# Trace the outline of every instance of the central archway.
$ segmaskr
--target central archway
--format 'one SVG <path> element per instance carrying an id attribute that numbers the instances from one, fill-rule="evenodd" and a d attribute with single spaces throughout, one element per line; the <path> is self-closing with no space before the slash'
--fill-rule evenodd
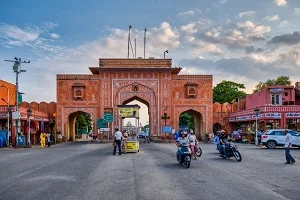
<path id="1" fill-rule="evenodd" d="M 114 96 L 114 110 L 118 111 L 117 106 L 119 105 L 123 105 L 135 100 L 139 101 L 146 105 L 147 105 L 148 109 L 149 119 L 149 124 L 150 128 L 149 133 L 150 136 L 156 135 L 158 134 L 160 130 L 158 114 L 157 97 L 156 92 L 157 91 L 150 87 L 155 87 L 157 83 L 152 81 L 148 83 L 149 87 L 137 81 L 132 81 L 132 82 L 128 84 L 128 80 L 126 85 L 121 81 L 120 81 L 113 84 L 118 86 L 120 85 L 121 87 L 114 91 L 115 95 Z M 115 119 L 119 119 L 114 121 L 114 125 L 115 127 L 119 126 L 120 122 L 119 115 L 118 117 L 118 112 L 114 112 L 115 116 Z"/>
<path id="2" fill-rule="evenodd" d="M 146 125 L 148 125 L 149 127 L 150 121 L 150 117 L 149 106 L 150 106 L 148 102 L 140 98 L 140 97 L 135 96 L 123 102 L 122 105 L 132 105 L 137 104 L 141 107 L 139 113 L 139 117 L 137 120 L 137 124 L 140 129 L 139 131 L 142 131 L 142 128 Z M 125 118 L 123 126 L 125 123 L 126 125 L 126 121 L 130 121 L 131 124 L 133 121 L 131 118 L 126 120 Z M 123 127 L 122 125 L 121 127 Z"/>

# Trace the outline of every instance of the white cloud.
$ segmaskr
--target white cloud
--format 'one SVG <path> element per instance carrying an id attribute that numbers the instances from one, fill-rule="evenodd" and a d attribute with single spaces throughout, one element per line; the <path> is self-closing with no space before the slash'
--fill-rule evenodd
<path id="1" fill-rule="evenodd" d="M 50 37 L 54 39 L 59 39 L 60 37 L 58 34 L 52 33 L 51 32 Z"/>
<path id="2" fill-rule="evenodd" d="M 227 2 L 227 0 L 220 0 L 220 4 L 226 4 Z"/>
<path id="3" fill-rule="evenodd" d="M 278 26 L 279 28 L 280 26 L 280 28 L 289 26 L 289 21 L 285 20 L 281 22 Z"/>
<path id="4" fill-rule="evenodd" d="M 279 20 L 279 16 L 277 15 L 273 15 L 275 16 L 269 16 L 265 17 L 265 20 L 271 21 L 275 21 Z"/>
<path id="5" fill-rule="evenodd" d="M 201 55 L 202 53 L 206 53 L 214 55 L 217 55 L 224 54 L 224 50 L 223 52 L 218 46 L 214 44 L 201 41 L 199 41 L 198 43 L 197 41 L 196 48 L 194 48 L 193 53 L 197 55 Z"/>
<path id="6" fill-rule="evenodd" d="M 245 29 L 245 33 L 250 35 L 251 36 L 261 36 L 266 33 L 271 31 L 271 30 L 270 26 L 262 26 L 264 25 L 256 26 L 253 22 L 249 21 L 247 21 L 243 23 L 237 23 L 238 27 Z"/>
<path id="7" fill-rule="evenodd" d="M 287 3 L 287 1 L 285 0 L 275 0 L 274 2 L 277 6 L 282 7 L 286 5 Z"/>
<path id="8" fill-rule="evenodd" d="M 198 31 L 195 29 L 195 25 L 197 24 L 193 23 L 189 23 L 189 24 L 181 26 L 180 29 L 183 31 L 185 31 L 191 34 L 195 33 Z"/>
<path id="9" fill-rule="evenodd" d="M 185 11 L 178 14 L 180 16 L 193 15 L 194 15 L 194 11 L 192 10 L 187 10 L 189 11 Z"/>
<path id="10" fill-rule="evenodd" d="M 4 38 L 8 38 L 10 40 L 24 42 L 28 42 L 36 40 L 39 37 L 40 33 L 36 31 L 27 31 L 20 28 L 16 26 L 12 25 L 9 25 L 3 24 L 1 25 L 0 26 L 0 37 Z"/>
<path id="11" fill-rule="evenodd" d="M 239 13 L 239 18 L 241 18 L 245 16 L 250 16 L 256 14 L 256 12 L 251 10 L 245 12 Z"/>
<path id="12" fill-rule="evenodd" d="M 297 13 L 295 14 L 300 14 L 300 8 L 294 8 L 294 11 Z"/>

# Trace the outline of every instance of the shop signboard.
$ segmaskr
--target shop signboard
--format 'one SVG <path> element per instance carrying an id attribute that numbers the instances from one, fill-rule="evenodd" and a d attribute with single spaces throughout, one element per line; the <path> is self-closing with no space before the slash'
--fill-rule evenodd
<path id="1" fill-rule="evenodd" d="M 263 118 L 264 116 L 264 114 L 258 114 L 257 117 L 257 119 Z M 252 119 L 256 119 L 256 116 L 254 115 L 252 115 Z"/>
<path id="2" fill-rule="evenodd" d="M 284 92 L 284 88 L 271 88 L 270 91 L 270 93 L 280 93 Z"/>
<path id="3" fill-rule="evenodd" d="M 236 117 L 236 121 L 242 121 L 251 120 L 251 116 L 249 115 L 245 116 Z"/>
<path id="4" fill-rule="evenodd" d="M 137 107 L 119 107 L 118 110 L 119 112 L 119 116 L 123 118 L 139 118 L 139 108 Z"/>
<path id="5" fill-rule="evenodd" d="M 293 112 L 288 112 L 290 113 L 285 113 L 285 117 L 288 118 L 300 118 L 300 113 L 298 112 L 299 113 Z"/>
<path id="6" fill-rule="evenodd" d="M 172 127 L 170 126 L 162 126 L 162 132 L 165 133 L 172 133 Z"/>
<path id="7" fill-rule="evenodd" d="M 234 122 L 235 121 L 235 117 L 231 117 L 229 118 L 228 119 L 229 122 Z"/>
<path id="8" fill-rule="evenodd" d="M 281 113 L 265 113 L 265 117 L 267 118 L 280 119 L 281 119 Z"/>
<path id="9" fill-rule="evenodd" d="M 0 116 L 0 118 L 7 118 L 8 116 L 8 114 L 6 113 L 1 113 Z"/>

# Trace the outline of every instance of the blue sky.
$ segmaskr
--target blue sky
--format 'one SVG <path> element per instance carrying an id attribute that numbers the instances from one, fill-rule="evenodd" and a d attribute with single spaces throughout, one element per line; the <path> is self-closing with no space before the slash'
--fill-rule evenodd
<path id="1" fill-rule="evenodd" d="M 28 71 L 20 75 L 20 90 L 25 93 L 24 100 L 29 101 L 56 101 L 56 74 L 71 73 L 90 73 L 88 67 L 97 65 L 98 57 L 127 57 L 127 42 L 128 26 L 133 25 L 132 39 L 137 38 L 137 56 L 143 56 L 143 29 L 148 28 L 146 56 L 162 57 L 164 50 L 169 49 L 167 57 L 173 59 L 173 65 L 183 67 L 181 74 L 214 74 L 214 85 L 224 79 L 246 84 L 246 92 L 251 92 L 257 82 L 287 74 L 294 82 L 299 80 L 300 68 L 300 36 L 299 32 L 300 22 L 300 0 L 294 0 L 162 0 L 104 0 L 100 1 L 92 0 L 81 1 L 77 0 L 28 1 L 5 0 L 1 2 L 0 23 L 0 65 L 1 69 L 0 78 L 11 82 L 15 82 L 15 76 L 12 71 L 11 63 L 4 62 L 5 59 L 12 59 L 16 56 L 32 62 L 22 66 Z"/>

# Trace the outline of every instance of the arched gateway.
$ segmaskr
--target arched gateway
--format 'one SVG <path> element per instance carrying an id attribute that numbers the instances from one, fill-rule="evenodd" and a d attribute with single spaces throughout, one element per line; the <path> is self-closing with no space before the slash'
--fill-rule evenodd
<path id="1" fill-rule="evenodd" d="M 196 121 L 198 129 L 197 137 L 212 132 L 213 115 L 212 92 L 212 75 L 177 75 L 182 68 L 172 68 L 172 59 L 99 59 L 99 67 L 90 67 L 91 75 L 72 75 L 74 74 L 57 75 L 57 128 L 63 135 L 72 137 L 74 135 L 70 118 L 71 113 L 82 112 L 89 113 L 94 123 L 94 134 L 97 134 L 97 118 L 103 118 L 105 108 L 113 108 L 114 122 L 110 124 L 110 130 L 119 125 L 118 105 L 123 105 L 135 98 L 148 105 L 150 121 L 150 135 L 155 136 L 161 134 L 161 126 L 165 126 L 165 121 L 160 118 L 166 113 L 171 118 L 166 121 L 167 126 L 171 126 L 177 131 L 179 127 L 179 117 L 182 112 L 191 111 L 199 116 Z M 114 134 L 111 131 L 110 135 Z"/>

